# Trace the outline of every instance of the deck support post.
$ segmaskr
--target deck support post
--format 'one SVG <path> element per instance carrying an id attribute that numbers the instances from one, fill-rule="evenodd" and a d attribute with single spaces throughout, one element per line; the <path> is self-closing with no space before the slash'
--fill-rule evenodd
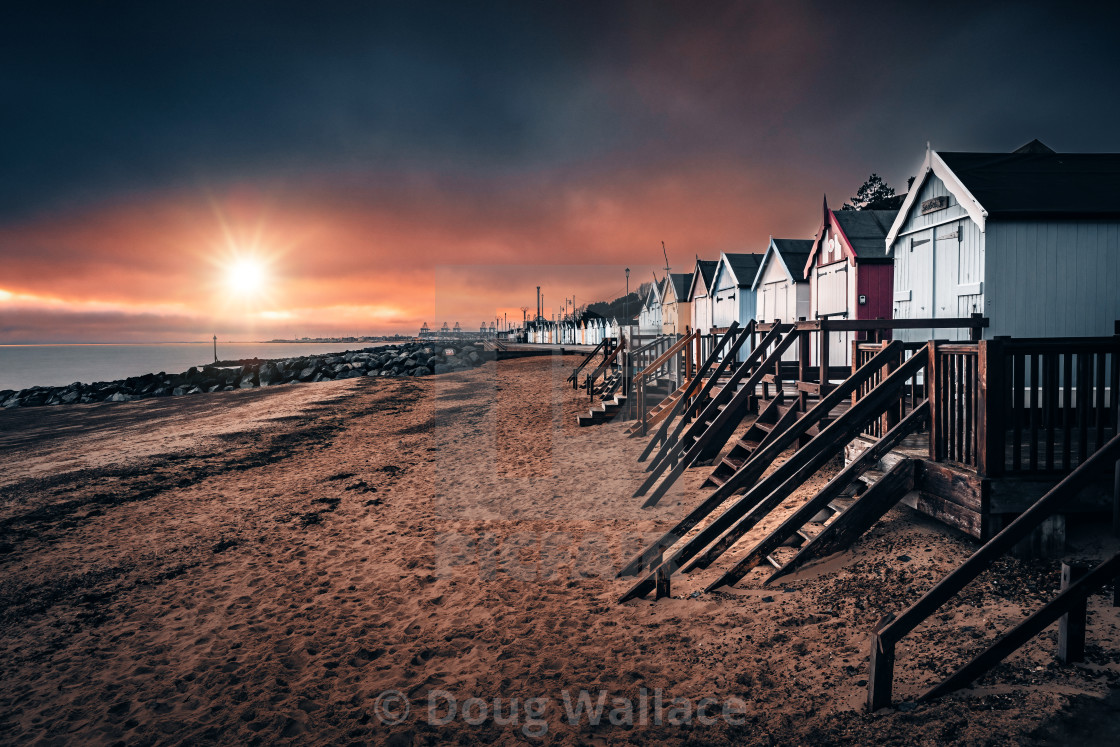
<path id="1" fill-rule="evenodd" d="M 1120 537 L 1120 459 L 1115 463 L 1114 477 L 1114 481 L 1112 501 L 1112 532 L 1115 537 Z"/>
<path id="2" fill-rule="evenodd" d="M 827 392 L 829 380 L 829 347 L 828 332 L 829 328 L 828 319 L 819 319 L 819 355 L 818 359 L 819 367 L 819 376 L 818 380 L 820 388 L 819 395 L 822 399 Z"/>
<path id="3" fill-rule="evenodd" d="M 894 643 L 883 639 L 877 631 L 871 635 L 870 668 L 868 690 L 868 711 L 873 712 L 891 705 L 892 697 L 893 674 L 895 654 Z"/>
<path id="4" fill-rule="evenodd" d="M 937 340 L 930 340 L 928 344 L 928 360 L 924 377 L 926 390 L 926 397 L 930 404 L 929 447 L 929 461 L 938 462 L 940 455 L 938 446 L 940 431 L 943 426 L 940 415 L 941 403 L 941 393 L 937 384 L 938 368 Z"/>
<path id="5" fill-rule="evenodd" d="M 1083 598 L 1059 619 L 1057 658 L 1065 664 L 1084 661 L 1086 629 L 1087 599 Z M 1087 566 L 1062 563 L 1061 570 L 1061 590 L 1064 591 L 1086 574 L 1088 570 Z"/>
<path id="6" fill-rule="evenodd" d="M 977 406 L 978 416 L 976 439 L 977 472 L 983 477 L 999 476 L 1004 473 L 1005 450 L 1005 404 L 1007 399 L 1004 372 L 1005 366 L 1001 339 L 978 342 L 977 367 Z"/>
<path id="7" fill-rule="evenodd" d="M 658 566 L 656 573 L 655 594 L 655 600 L 671 596 L 670 575 L 667 567 L 664 563 Z"/>

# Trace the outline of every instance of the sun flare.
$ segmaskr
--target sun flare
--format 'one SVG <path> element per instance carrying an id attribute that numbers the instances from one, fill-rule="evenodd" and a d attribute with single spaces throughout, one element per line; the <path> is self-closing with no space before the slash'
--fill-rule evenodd
<path id="1" fill-rule="evenodd" d="M 229 266 L 226 278 L 227 284 L 231 290 L 243 296 L 254 296 L 259 294 L 263 291 L 265 283 L 265 273 L 263 265 L 258 261 L 250 259 L 239 259 Z"/>

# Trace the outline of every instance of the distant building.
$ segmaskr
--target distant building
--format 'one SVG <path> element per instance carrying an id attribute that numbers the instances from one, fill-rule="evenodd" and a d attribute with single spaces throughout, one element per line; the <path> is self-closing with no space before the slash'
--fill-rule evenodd
<path id="1" fill-rule="evenodd" d="M 662 297 L 662 333 L 669 335 L 685 334 L 687 328 L 691 326 L 691 306 L 687 296 L 692 279 L 691 273 L 671 273 L 664 279 Z"/>
<path id="2" fill-rule="evenodd" d="M 655 282 L 652 284 L 638 316 L 639 324 L 639 333 L 643 335 L 660 335 L 662 323 L 662 301 L 663 281 L 658 281 L 655 277 Z"/>
<path id="3" fill-rule="evenodd" d="M 688 299 L 691 305 L 692 328 L 704 334 L 708 334 L 712 326 L 712 298 L 709 292 L 713 281 L 716 268 L 719 264 L 718 260 L 698 260 L 695 266 L 688 294 Z"/>
<path id="4" fill-rule="evenodd" d="M 769 245 L 757 272 L 752 288 L 756 298 L 755 319 L 760 322 L 782 321 L 787 323 L 809 318 L 810 312 L 810 288 L 805 275 L 805 269 L 813 244 L 813 240 L 777 239 L 771 237 Z"/>
<path id="5" fill-rule="evenodd" d="M 752 287 L 764 254 L 760 253 L 723 253 L 721 255 L 713 280 L 712 303 L 713 327 L 725 328 L 737 320 L 741 326 L 746 326 L 756 313 L 756 300 Z"/>

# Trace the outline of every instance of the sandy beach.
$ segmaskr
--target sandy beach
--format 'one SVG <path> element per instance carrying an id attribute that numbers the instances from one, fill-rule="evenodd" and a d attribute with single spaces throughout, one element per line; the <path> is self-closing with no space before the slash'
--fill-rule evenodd
<path id="1" fill-rule="evenodd" d="M 0 412 L 0 739 L 6 744 L 269 744 L 622 743 L 709 744 L 930 744 L 1114 743 L 1120 736 L 1120 614 L 1104 596 L 1091 599 L 1086 663 L 1058 665 L 1053 627 L 970 689 L 934 703 L 912 700 L 1057 591 L 1056 561 L 1004 562 L 899 646 L 895 709 L 865 713 L 869 631 L 885 613 L 900 611 L 974 551 L 975 542 L 905 507 L 896 508 L 846 555 L 771 588 L 757 569 L 727 593 L 698 593 L 783 517 L 778 512 L 710 569 L 674 580 L 672 599 L 615 603 L 633 581 L 613 577 L 626 560 L 700 501 L 706 469 L 690 469 L 656 508 L 644 510 L 631 494 L 643 478 L 642 440 L 623 438 L 621 423 L 578 429 L 575 418 L 589 403 L 563 380 L 579 357 L 557 356 L 487 363 L 478 369 L 422 379 L 366 378 L 121 403 L 18 409 Z M 652 709 L 675 699 L 690 706 L 687 724 L 655 723 Z M 599 720 L 569 712 L 582 693 L 607 704 Z M 827 477 L 819 475 L 800 491 L 804 499 Z"/>

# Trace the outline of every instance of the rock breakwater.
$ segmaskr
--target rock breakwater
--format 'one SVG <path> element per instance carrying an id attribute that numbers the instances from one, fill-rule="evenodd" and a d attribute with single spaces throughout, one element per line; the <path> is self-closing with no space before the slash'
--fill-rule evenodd
<path id="1" fill-rule="evenodd" d="M 304 356 L 271 360 L 251 359 L 219 362 L 191 368 L 180 374 L 154 373 L 114 381 L 85 384 L 78 382 L 62 387 L 37 386 L 17 391 L 0 390 L 0 407 L 4 408 L 101 402 L 121 402 L 150 397 L 176 396 L 305 382 L 381 376 L 420 376 L 437 375 L 476 367 L 495 356 L 481 345 L 454 343 L 407 343 L 400 345 L 364 349 L 334 354 Z"/>

